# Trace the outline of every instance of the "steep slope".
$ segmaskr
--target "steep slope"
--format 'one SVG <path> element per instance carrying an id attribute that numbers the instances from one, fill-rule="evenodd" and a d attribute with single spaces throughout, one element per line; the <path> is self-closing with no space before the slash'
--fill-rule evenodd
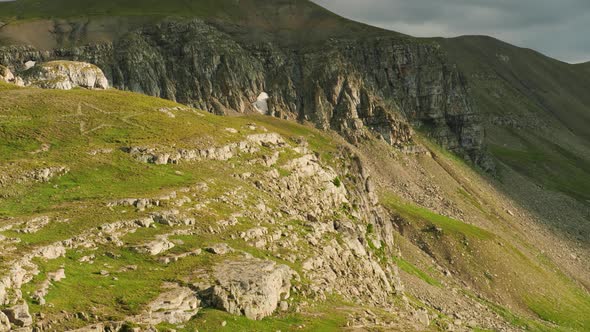
<path id="1" fill-rule="evenodd" d="M 44 330 L 64 330 L 97 323 L 119 329 L 125 321 L 143 326 L 184 323 L 204 308 L 217 308 L 256 320 L 272 314 L 280 303 L 282 318 L 257 324 L 246 319 L 229 322 L 229 327 L 274 330 L 296 324 L 310 329 L 343 326 L 344 313 L 319 312 L 306 301 L 326 301 L 336 295 L 381 307 L 395 300 L 395 271 L 379 263 L 361 241 L 368 223 L 374 225 L 374 241 L 392 244 L 392 226 L 383 223 L 383 213 L 366 191 L 360 172 L 346 175 L 338 172 L 356 167 L 335 164 L 335 157 L 348 152 L 337 150 L 337 141 L 308 128 L 266 118 L 222 118 L 166 101 L 117 91 L 93 92 L 81 90 L 65 92 L 10 88 L 2 84 L 0 98 L 2 109 L 1 131 L 2 179 L 2 263 L 0 283 L 0 303 L 8 317 L 24 299 L 30 308 L 36 326 Z M 202 330 L 215 330 L 221 323 L 200 324 L 230 317 L 215 311 L 192 323 Z M 11 317 L 12 327 L 33 325 L 26 313 L 20 320 Z M 311 319 L 314 311 L 323 316 Z"/>
<path id="2" fill-rule="evenodd" d="M 160 99 L 118 91 L 51 91 L 0 84 L 1 228 L 0 307 L 15 326 L 35 326 L 43 331 L 66 330 L 88 326 L 96 330 L 121 330 L 129 327 L 213 331 L 223 325 L 237 330 L 340 330 L 346 327 L 408 330 L 479 328 L 497 330 L 584 330 L 589 324 L 584 315 L 590 305 L 590 296 L 542 253 L 550 249 L 562 254 L 588 258 L 586 249 L 553 248 L 556 239 L 536 228 L 533 217 L 453 156 L 419 137 L 420 153 L 408 153 L 377 140 L 367 140 L 357 149 L 334 134 L 264 116 L 220 117 Z"/>
<path id="3" fill-rule="evenodd" d="M 544 56 L 534 51 L 515 47 L 489 37 L 462 37 L 457 39 L 439 40 L 452 60 L 458 63 L 469 84 L 475 105 L 481 114 L 486 131 L 486 139 L 492 154 L 505 166 L 500 171 L 505 190 L 537 212 L 556 230 L 588 245 L 590 226 L 588 219 L 590 212 L 590 130 L 587 125 L 590 121 L 590 97 L 586 91 L 590 83 L 590 75 L 580 69 L 584 65 L 570 65 Z M 543 190 L 534 189 L 535 185 Z"/>

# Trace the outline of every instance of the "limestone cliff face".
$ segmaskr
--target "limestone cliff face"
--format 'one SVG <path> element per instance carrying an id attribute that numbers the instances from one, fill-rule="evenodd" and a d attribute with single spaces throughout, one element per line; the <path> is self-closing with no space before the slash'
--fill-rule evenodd
<path id="1" fill-rule="evenodd" d="M 41 51 L 25 46 L 0 48 L 0 63 L 11 67 L 18 72 L 24 62 L 63 59 L 90 62 L 100 67 L 114 87 L 166 98 L 199 107 L 216 113 L 255 112 L 261 110 L 255 104 L 262 92 L 268 93 L 267 108 L 270 115 L 285 118 L 310 121 L 320 128 L 336 130 L 353 143 L 372 135 L 382 138 L 392 145 L 402 146 L 412 142 L 412 126 L 422 128 L 444 146 L 479 161 L 484 133 L 469 99 L 466 85 L 457 69 L 449 64 L 437 44 L 409 39 L 401 39 L 396 35 L 373 36 L 364 38 L 331 38 L 319 43 L 305 44 L 297 43 L 285 44 L 265 38 L 248 38 L 239 35 L 226 26 L 195 20 L 177 22 L 168 21 L 146 25 L 110 42 Z"/>

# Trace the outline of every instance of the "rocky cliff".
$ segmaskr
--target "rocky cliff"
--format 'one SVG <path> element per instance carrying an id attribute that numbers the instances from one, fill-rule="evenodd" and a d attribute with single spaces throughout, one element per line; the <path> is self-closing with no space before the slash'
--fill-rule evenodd
<path id="1" fill-rule="evenodd" d="M 278 117 L 312 122 L 319 128 L 336 130 L 354 143 L 370 136 L 376 136 L 397 147 L 412 144 L 412 125 L 433 137 L 442 145 L 477 162 L 482 158 L 483 131 L 469 97 L 468 89 L 459 71 L 448 61 L 436 43 L 415 40 L 384 32 L 346 37 L 327 38 L 312 43 L 288 42 L 241 33 L 240 28 L 221 21 L 212 22 L 196 19 L 163 19 L 155 23 L 139 24 L 124 34 L 108 41 L 84 43 L 79 38 L 90 33 L 84 30 L 87 26 L 73 20 L 66 30 L 62 21 L 54 33 L 58 46 L 43 50 L 33 45 L 7 46 L 0 48 L 0 62 L 19 72 L 27 61 L 73 60 L 94 63 L 102 69 L 114 87 L 166 98 L 195 106 L 218 114 L 260 112 L 261 107 L 255 107 L 258 97 L 265 92 L 268 96 L 263 112 Z"/>

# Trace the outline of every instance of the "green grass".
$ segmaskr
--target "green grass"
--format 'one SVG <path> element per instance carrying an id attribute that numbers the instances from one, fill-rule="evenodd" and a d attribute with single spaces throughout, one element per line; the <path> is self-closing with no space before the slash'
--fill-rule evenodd
<path id="1" fill-rule="evenodd" d="M 37 312 L 42 311 L 50 314 L 60 310 L 65 310 L 69 312 L 87 312 L 92 307 L 96 308 L 96 313 L 104 317 L 114 316 L 123 319 L 124 315 L 137 314 L 144 305 L 159 294 L 159 286 L 167 276 L 172 278 L 175 272 L 163 270 L 156 262 L 129 250 L 114 248 L 103 248 L 97 251 L 76 253 L 70 251 L 65 258 L 45 262 L 37 261 L 42 273 L 38 275 L 32 283 L 25 286 L 24 290 L 30 290 L 39 282 L 45 279 L 47 272 L 52 272 L 63 266 L 66 271 L 66 279 L 55 283 L 46 299 L 50 306 L 41 307 L 31 302 L 31 312 Z M 82 256 L 91 254 L 96 255 L 95 264 L 81 263 L 77 262 Z M 135 265 L 139 268 L 134 271 L 116 272 L 128 265 Z M 112 259 L 103 254 L 108 250 L 122 256 L 117 259 Z M 112 274 L 107 277 L 98 274 L 102 270 L 107 270 Z M 112 278 L 117 276 L 118 280 Z"/>
<path id="2" fill-rule="evenodd" d="M 406 230 L 410 237 L 428 253 L 441 265 L 446 266 L 448 257 L 452 257 L 452 264 L 447 267 L 455 270 L 454 276 L 468 280 L 481 292 L 494 294 L 507 287 L 517 289 L 508 296 L 518 303 L 518 315 L 494 306 L 496 311 L 517 326 L 522 326 L 533 331 L 587 331 L 590 327 L 587 317 L 590 307 L 590 296 L 568 277 L 561 273 L 557 267 L 546 259 L 540 260 L 509 243 L 500 246 L 494 241 L 498 236 L 474 226 L 465 224 L 453 219 L 435 214 L 421 207 L 406 203 L 391 194 L 384 194 L 381 201 L 386 207 L 402 216 L 415 227 L 415 231 Z M 426 281 L 428 274 L 416 269 L 411 263 L 402 261 L 397 263 L 401 269 Z M 442 229 L 442 237 L 426 235 L 424 225 L 435 225 Z M 523 318 L 527 315 L 537 318 Z"/>
<path id="3" fill-rule="evenodd" d="M 590 296 L 577 289 L 572 289 L 571 291 L 559 297 L 549 297 L 541 295 L 531 296 L 525 300 L 529 308 L 540 318 L 545 321 L 564 327 L 570 328 L 577 331 L 587 331 L 590 327 L 590 300 Z"/>
<path id="4" fill-rule="evenodd" d="M 560 332 L 572 331 L 571 329 L 555 326 L 548 326 L 541 323 L 530 318 L 525 317 L 516 314 L 507 308 L 481 298 L 471 295 L 469 295 L 473 298 L 486 306 L 503 318 L 508 322 L 514 326 L 519 327 L 527 331 L 538 332 L 555 332 L 562 331 Z"/>
<path id="5" fill-rule="evenodd" d="M 415 276 L 421 279 L 425 282 L 433 286 L 442 287 L 442 284 L 437 280 L 425 272 L 419 269 L 411 263 L 407 261 L 400 257 L 393 257 L 393 260 L 399 268 L 407 273 Z"/>
<path id="6" fill-rule="evenodd" d="M 562 192 L 582 201 L 590 200 L 590 161 L 577 156 L 558 145 L 547 141 L 545 138 L 534 135 L 525 135 L 514 131 L 510 131 L 522 144 L 524 148 L 513 148 L 496 145 L 491 146 L 492 153 L 498 158 L 517 171 L 531 178 L 536 182 L 551 190 Z M 543 145 L 538 144 L 543 141 Z"/>
<path id="7" fill-rule="evenodd" d="M 292 313 L 280 314 L 273 317 L 268 317 L 258 321 L 253 321 L 241 316 L 234 316 L 225 312 L 213 309 L 204 309 L 200 311 L 198 315 L 186 324 L 184 328 L 180 328 L 165 324 L 157 326 L 162 329 L 174 328 L 178 331 L 229 331 L 260 332 L 293 331 L 315 331 L 322 332 L 341 331 L 346 322 L 345 313 L 334 309 L 334 307 L 329 307 L 330 303 L 314 310 L 318 311 L 315 315 L 305 314 L 296 314 Z M 226 322 L 226 326 L 222 328 L 222 322 Z"/>
<path id="8" fill-rule="evenodd" d="M 328 163 L 336 163 L 335 156 L 338 152 L 337 143 L 343 139 L 337 137 L 332 133 L 323 132 L 309 125 L 301 125 L 290 121 L 288 122 L 274 117 L 264 116 L 249 116 L 247 117 L 258 122 L 266 126 L 270 131 L 278 133 L 294 142 L 298 141 L 300 138 L 304 138 L 308 144 L 310 149 L 320 155 L 321 160 Z"/>
<path id="9" fill-rule="evenodd" d="M 194 178 L 191 173 L 176 174 L 174 169 L 170 167 L 159 167 L 135 162 L 124 156 L 118 154 L 114 160 L 100 161 L 94 164 L 92 168 L 82 168 L 76 169 L 64 176 L 55 179 L 48 183 L 35 185 L 26 189 L 17 197 L 4 200 L 0 210 L 0 215 L 7 215 L 39 213 L 57 208 L 65 202 L 71 202 L 102 199 L 107 200 L 134 196 L 140 193 L 155 192 L 165 188 L 169 188 L 193 182 Z"/>
<path id="10" fill-rule="evenodd" d="M 409 203 L 402 202 L 400 199 L 389 193 L 382 195 L 381 202 L 383 204 L 387 207 L 405 217 L 411 221 L 417 221 L 429 223 L 443 229 L 443 231 L 458 235 L 463 235 L 484 240 L 494 238 L 493 234 L 483 229 L 460 221 L 455 219 L 437 214 L 425 208 Z"/>
<path id="11" fill-rule="evenodd" d="M 62 203 L 70 202 L 112 199 L 159 192 L 165 189 L 201 181 L 228 166 L 204 162 L 197 167 L 189 164 L 159 166 L 140 163 L 119 149 L 125 146 L 135 146 L 188 148 L 218 146 L 241 139 L 244 134 L 232 135 L 218 128 L 244 126 L 249 120 L 245 118 L 221 118 L 198 111 L 176 111 L 177 119 L 172 119 L 157 110 L 163 107 L 174 107 L 178 105 L 165 100 L 112 90 L 108 91 L 89 91 L 85 90 L 57 91 L 30 89 L 8 89 L 0 99 L 0 156 L 4 162 L 0 164 L 0 170 L 7 174 L 30 171 L 50 166 L 67 166 L 70 170 L 68 174 L 52 179 L 47 183 L 15 182 L 4 187 L 4 198 L 0 198 L 0 215 L 10 216 L 43 212 L 59 207 Z M 107 154 L 89 155 L 89 151 L 107 148 L 113 151 Z M 50 144 L 50 151 L 33 154 L 43 144 Z M 83 121 L 84 131 L 79 128 Z"/>

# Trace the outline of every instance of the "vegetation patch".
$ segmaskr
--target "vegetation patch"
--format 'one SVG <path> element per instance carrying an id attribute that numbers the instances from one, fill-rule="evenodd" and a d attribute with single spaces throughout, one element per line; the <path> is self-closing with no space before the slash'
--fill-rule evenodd
<path id="1" fill-rule="evenodd" d="M 514 136 L 523 144 L 524 148 L 520 149 L 495 145 L 491 145 L 491 150 L 494 155 L 501 160 L 517 171 L 528 176 L 549 189 L 562 192 L 582 201 L 590 200 L 590 161 L 581 158 L 545 138 L 534 135 L 530 137 L 512 130 L 509 133 Z M 539 141 L 544 142 L 543 146 L 533 143 Z"/>
<path id="2" fill-rule="evenodd" d="M 493 238 L 493 234 L 485 230 L 449 217 L 444 216 L 434 213 L 427 209 L 410 203 L 403 203 L 400 199 L 389 193 L 383 195 L 381 201 L 385 206 L 398 213 L 410 221 L 417 221 L 430 223 L 442 229 L 453 234 L 458 234 L 485 240 Z"/>
<path id="3" fill-rule="evenodd" d="M 393 260 L 399 268 L 407 273 L 415 276 L 421 279 L 430 285 L 438 287 L 442 287 L 442 284 L 437 280 L 425 272 L 416 267 L 416 266 L 400 257 L 393 257 Z"/>

